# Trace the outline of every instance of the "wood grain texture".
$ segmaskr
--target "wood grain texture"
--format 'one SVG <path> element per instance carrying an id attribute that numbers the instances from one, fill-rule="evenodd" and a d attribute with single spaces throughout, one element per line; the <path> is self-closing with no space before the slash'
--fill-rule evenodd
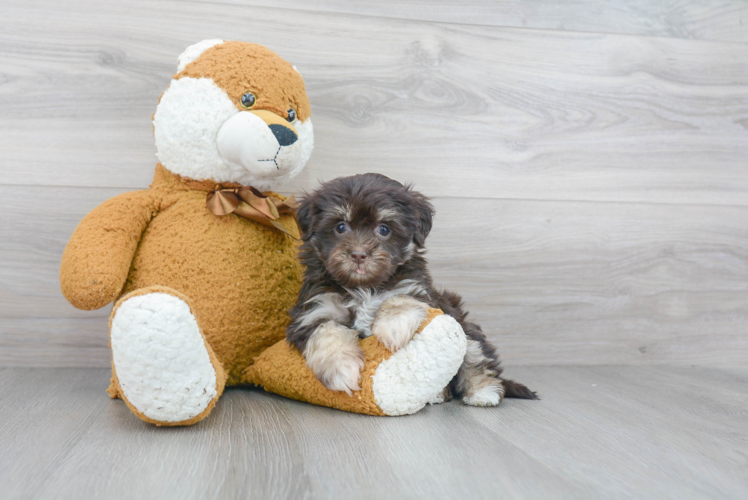
<path id="1" fill-rule="evenodd" d="M 552 30 L 615 33 L 637 35 L 744 42 L 748 42 L 748 5 L 743 1 L 713 0 L 695 2 L 686 0 L 636 0 L 623 2 L 612 0 L 575 0 L 560 2 L 549 0 L 471 0 L 456 2 L 440 0 L 413 0 L 406 2 L 387 0 L 372 2 L 351 2 L 343 0 L 288 0 L 280 3 L 258 0 L 251 0 L 250 5 L 299 9 L 320 12 L 331 12 L 411 20 Z M 224 0 L 227 2 L 246 6 L 247 2 L 236 0 Z"/>
<path id="2" fill-rule="evenodd" d="M 508 367 L 517 364 L 638 364 L 659 363 L 743 366 L 748 358 L 748 234 L 748 208 L 714 206 L 439 198 L 433 199 L 437 210 L 434 228 L 427 242 L 429 260 L 437 283 L 464 296 L 469 311 L 499 348 Z M 121 192 L 117 189 L 36 187 L 35 194 L 48 202 L 42 205 L 14 186 L 0 186 L 0 195 L 8 204 L 0 222 L 0 366 L 109 366 L 110 355 L 107 347 L 109 306 L 94 312 L 75 311 L 59 293 L 59 256 L 78 221 L 100 202 Z"/>
<path id="3" fill-rule="evenodd" d="M 108 343 L 108 321 L 111 305 L 97 311 L 79 311 L 68 303 L 61 294 L 59 280 L 59 268 L 62 253 L 73 230 L 87 213 L 105 200 L 127 191 L 122 189 L 67 188 L 37 187 L 32 190 L 11 186 L 0 186 L 0 193 L 6 195 L 0 215 L 0 366 L 108 366 L 111 359 Z"/>
<path id="4" fill-rule="evenodd" d="M 6 0 L 0 18 L 0 348 L 0 498 L 501 498 L 740 499 L 748 497 L 748 205 L 748 3 L 723 0 L 552 1 L 490 0 L 349 3 L 338 0 L 290 1 L 99 1 Z M 468 308 L 503 354 L 507 374 L 540 392 L 542 401 L 507 401 L 498 409 L 467 408 L 455 401 L 403 418 L 363 417 L 291 401 L 256 390 L 227 390 L 211 417 L 191 428 L 157 428 L 136 420 L 122 402 L 108 399 L 107 308 L 92 312 L 75 311 L 59 293 L 58 271 L 61 252 L 78 221 L 97 204 L 122 192 L 148 186 L 156 160 L 150 118 L 184 47 L 205 38 L 241 39 L 267 45 L 298 66 L 306 80 L 314 114 L 316 149 L 308 168 L 282 192 L 316 187 L 317 180 L 373 170 L 409 182 L 433 198 L 438 212 L 428 247 L 436 282 L 464 295 Z"/>
<path id="5" fill-rule="evenodd" d="M 0 25 L 0 197 L 0 366 L 108 366 L 107 329 L 108 307 L 92 313 L 74 310 L 59 294 L 58 267 L 63 247 L 76 224 L 92 207 L 124 191 L 149 185 L 155 162 L 150 117 L 184 46 L 204 38 L 248 39 L 271 47 L 298 66 L 306 78 L 314 111 L 316 149 L 308 168 L 282 192 L 316 187 L 317 180 L 373 170 L 414 184 L 434 199 L 439 212 L 429 243 L 433 274 L 441 285 L 463 294 L 475 318 L 499 346 L 507 364 L 554 364 L 659 363 L 740 366 L 748 360 L 748 254 L 748 169 L 748 44 L 706 40 L 719 31 L 731 42 L 745 6 L 713 0 L 696 6 L 676 0 L 596 6 L 580 0 L 558 7 L 545 3 L 479 2 L 458 10 L 452 2 L 377 3 L 356 7 L 334 0 L 278 6 L 202 2 L 12 1 L 4 2 Z M 581 32 L 605 30 L 671 38 Z M 557 19 L 552 30 L 541 19 Z"/>
<path id="6" fill-rule="evenodd" d="M 748 44 L 407 21 L 376 17 L 197 2 L 131 2 L 125 5 L 81 0 L 69 4 L 43 0 L 6 3 L 0 26 L 0 61 L 5 76 L 0 91 L 0 163 L 5 184 L 139 188 L 149 183 L 155 161 L 150 116 L 173 71 L 176 56 L 189 44 L 203 38 L 248 39 L 271 47 L 298 66 L 306 78 L 313 109 L 317 146 L 308 168 L 286 188 L 292 192 L 339 175 L 372 171 L 415 182 L 436 196 L 746 205 L 748 201 L 748 181 L 744 159 L 748 154 Z M 704 16 L 719 15 L 725 10 L 705 8 Z"/>
<path id="7" fill-rule="evenodd" d="M 6 498 L 140 498 L 144 499 L 239 498 L 507 498 L 738 499 L 748 496 L 748 445 L 744 438 L 748 430 L 748 371 L 679 367 L 538 367 L 512 369 L 511 375 L 537 389 L 544 398 L 538 402 L 507 400 L 498 408 L 469 408 L 456 402 L 430 407 L 410 417 L 384 418 L 360 416 L 291 401 L 259 391 L 242 389 L 228 391 L 209 418 L 190 428 L 157 428 L 137 420 L 121 401 L 111 400 L 104 394 L 109 374 L 103 369 L 0 369 L 0 490 Z"/>

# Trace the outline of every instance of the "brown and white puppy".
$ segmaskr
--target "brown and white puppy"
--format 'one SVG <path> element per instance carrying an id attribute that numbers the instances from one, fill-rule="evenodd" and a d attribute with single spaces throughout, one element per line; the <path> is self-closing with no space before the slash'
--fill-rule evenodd
<path id="1" fill-rule="evenodd" d="M 358 343 L 359 338 L 374 335 L 393 352 L 409 342 L 424 319 L 428 307 L 439 308 L 459 321 L 468 339 L 467 355 L 458 373 L 434 403 L 460 396 L 465 404 L 479 406 L 496 406 L 504 396 L 536 400 L 536 394 L 523 385 L 500 377 L 502 371 L 496 350 L 488 341 L 478 325 L 468 321 L 459 295 L 434 288 L 424 255 L 424 244 L 432 226 L 433 207 L 425 196 L 398 182 L 378 174 L 365 174 L 331 180 L 305 198 L 299 208 L 297 216 L 303 239 L 300 256 L 306 268 L 304 281 L 297 303 L 290 313 L 293 320 L 287 330 L 287 339 L 303 353 L 309 366 L 325 386 L 333 390 L 350 392 L 358 389 L 364 358 Z"/>

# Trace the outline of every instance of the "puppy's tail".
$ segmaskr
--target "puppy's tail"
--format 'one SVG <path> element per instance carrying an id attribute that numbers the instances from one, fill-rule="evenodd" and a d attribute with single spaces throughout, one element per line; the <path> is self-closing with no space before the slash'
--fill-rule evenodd
<path id="1" fill-rule="evenodd" d="M 511 380 L 506 379 L 502 379 L 502 384 L 505 390 L 504 396 L 510 398 L 515 398 L 535 400 L 539 399 L 536 393 L 532 391 L 524 385 Z"/>

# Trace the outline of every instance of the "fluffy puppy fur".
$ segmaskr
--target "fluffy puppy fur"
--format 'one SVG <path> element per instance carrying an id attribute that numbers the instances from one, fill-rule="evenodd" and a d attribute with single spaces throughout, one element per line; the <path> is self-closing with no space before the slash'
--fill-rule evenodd
<path id="1" fill-rule="evenodd" d="M 303 241 L 300 256 L 306 268 L 304 281 L 297 303 L 291 311 L 292 322 L 287 330 L 287 339 L 305 355 L 307 363 L 324 385 L 333 390 L 350 392 L 359 389 L 360 372 L 364 359 L 358 344 L 358 338 L 374 335 L 393 352 L 408 343 L 425 317 L 427 307 L 439 308 L 459 321 L 468 339 L 467 354 L 459 372 L 434 402 L 442 402 L 458 396 L 468 405 L 496 406 L 505 396 L 536 400 L 536 394 L 523 385 L 503 378 L 498 354 L 477 325 L 468 320 L 460 296 L 434 287 L 424 256 L 425 240 L 431 229 L 434 210 L 427 197 L 380 174 L 365 174 L 336 179 L 326 183 L 303 200 L 297 214 Z"/>

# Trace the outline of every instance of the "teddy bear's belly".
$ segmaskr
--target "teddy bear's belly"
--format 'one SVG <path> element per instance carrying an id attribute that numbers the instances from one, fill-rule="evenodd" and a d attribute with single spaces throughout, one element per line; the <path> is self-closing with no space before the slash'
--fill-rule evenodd
<path id="1" fill-rule="evenodd" d="M 217 217 L 205 211 L 203 195 L 195 204 L 193 200 L 183 200 L 158 214 L 150 223 L 137 250 L 123 294 L 146 286 L 161 285 L 173 288 L 190 298 L 203 333 L 229 374 L 228 384 L 241 383 L 241 373 L 265 349 L 283 338 L 289 320 L 288 311 L 294 303 L 301 284 L 302 271 L 296 257 L 297 244 L 282 233 L 234 215 Z"/>

